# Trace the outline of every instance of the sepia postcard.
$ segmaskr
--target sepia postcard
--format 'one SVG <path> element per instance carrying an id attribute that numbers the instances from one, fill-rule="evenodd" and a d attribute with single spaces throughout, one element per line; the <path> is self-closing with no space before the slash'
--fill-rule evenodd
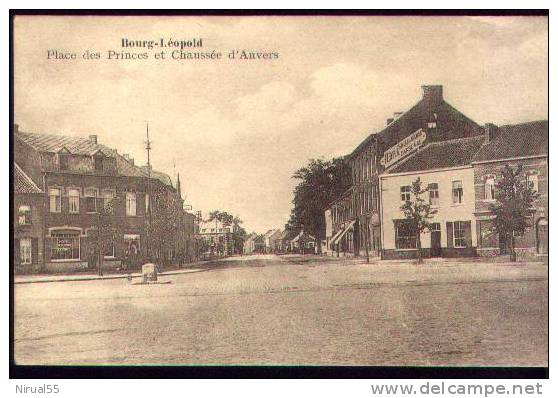
<path id="1" fill-rule="evenodd" d="M 11 240 L 13 362 L 15 366 L 163 365 L 204 366 L 211 365 L 312 367 L 548 368 L 548 267 L 549 238 L 548 12 L 503 15 L 287 13 L 128 14 L 108 13 L 12 13 L 12 27 Z"/>

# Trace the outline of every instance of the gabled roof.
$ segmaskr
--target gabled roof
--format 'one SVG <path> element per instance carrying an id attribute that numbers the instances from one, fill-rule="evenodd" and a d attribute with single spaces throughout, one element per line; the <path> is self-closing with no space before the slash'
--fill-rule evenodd
<path id="1" fill-rule="evenodd" d="M 14 163 L 14 193 L 19 194 L 39 194 L 44 193 L 31 179 L 20 167 L 17 163 Z"/>
<path id="2" fill-rule="evenodd" d="M 263 238 L 266 239 L 270 237 L 271 237 L 279 232 L 282 232 L 278 229 L 269 229 L 263 236 Z"/>
<path id="3" fill-rule="evenodd" d="M 475 122 L 460 112 L 444 100 L 442 99 L 438 102 L 433 102 L 423 98 L 412 107 L 397 118 L 381 130 L 371 134 L 360 144 L 356 148 L 349 156 L 350 159 L 355 156 L 375 141 L 385 149 L 387 149 L 418 129 L 423 128 L 425 123 L 431 119 L 433 113 L 437 113 L 438 119 L 445 121 L 441 128 L 449 132 L 448 136 L 452 136 L 452 132 L 459 133 L 463 133 L 467 136 L 479 134 L 481 130 L 480 126 Z"/>
<path id="4" fill-rule="evenodd" d="M 386 174 L 402 173 L 409 172 L 449 168 L 470 165 L 474 156 L 481 147 L 484 141 L 484 135 L 431 143 L 420 149 L 415 153 L 386 171 Z"/>
<path id="5" fill-rule="evenodd" d="M 314 237 L 308 233 L 303 230 L 302 230 L 290 241 L 295 242 L 296 242 L 302 239 L 304 240 L 307 239 L 311 240 L 315 240 L 315 237 Z"/>
<path id="6" fill-rule="evenodd" d="M 473 159 L 473 162 L 482 162 L 532 156 L 548 156 L 548 150 L 549 128 L 547 120 L 542 120 L 512 125 L 507 125 L 499 127 L 498 135 L 489 143 L 483 146 Z"/>
<path id="7" fill-rule="evenodd" d="M 127 160 L 114 149 L 108 147 L 102 144 L 95 143 L 88 138 L 80 137 L 72 137 L 59 135 L 47 134 L 28 133 L 20 130 L 14 136 L 24 142 L 32 148 L 39 152 L 46 152 L 57 153 L 61 151 L 65 152 L 67 151 L 72 154 L 90 156 L 97 156 L 101 154 L 107 157 L 116 159 L 118 174 L 120 175 L 136 177 L 147 177 L 147 175 L 138 167 Z"/>

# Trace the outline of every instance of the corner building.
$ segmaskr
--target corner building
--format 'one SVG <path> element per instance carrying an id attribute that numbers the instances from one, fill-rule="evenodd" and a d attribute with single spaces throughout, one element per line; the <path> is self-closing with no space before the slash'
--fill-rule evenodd
<path id="1" fill-rule="evenodd" d="M 379 175 L 414 153 L 420 148 L 434 142 L 439 142 L 482 135 L 483 131 L 479 125 L 445 101 L 442 85 L 424 85 L 422 97 L 415 105 L 405 112 L 395 112 L 393 116 L 387 119 L 386 127 L 380 131 L 370 135 L 347 157 L 352 173 L 352 186 L 342 197 L 332 203 L 326 211 L 326 217 L 330 217 L 331 227 L 331 236 L 326 236 L 327 252 L 348 255 L 364 255 L 367 251 L 372 256 L 382 256 L 382 236 L 381 229 Z"/>

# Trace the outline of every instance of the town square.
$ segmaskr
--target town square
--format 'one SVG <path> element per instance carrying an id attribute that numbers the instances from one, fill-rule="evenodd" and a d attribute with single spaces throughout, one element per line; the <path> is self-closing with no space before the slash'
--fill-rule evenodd
<path id="1" fill-rule="evenodd" d="M 548 19 L 543 16 L 285 16 L 95 17 L 22 15 L 14 19 L 14 113 L 10 128 L 11 147 L 10 274 L 13 297 L 13 360 L 18 365 L 185 365 L 472 367 L 548 367 L 549 344 L 549 206 Z M 189 56 L 192 46 L 200 56 Z"/>

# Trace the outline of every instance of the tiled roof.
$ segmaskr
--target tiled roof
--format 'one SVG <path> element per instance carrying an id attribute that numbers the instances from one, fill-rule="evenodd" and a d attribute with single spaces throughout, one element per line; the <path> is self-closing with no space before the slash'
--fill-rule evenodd
<path id="1" fill-rule="evenodd" d="M 545 155 L 548 156 L 548 141 L 549 129 L 547 120 L 536 121 L 513 125 L 507 125 L 499 127 L 499 133 L 493 141 L 482 147 L 473 159 L 473 162 L 479 162 L 529 156 Z"/>
<path id="2" fill-rule="evenodd" d="M 115 150 L 102 144 L 96 144 L 88 138 L 80 137 L 72 137 L 59 135 L 30 133 L 19 131 L 15 136 L 39 152 L 58 152 L 64 149 L 68 150 L 72 154 L 92 156 L 96 153 L 101 152 L 106 156 L 112 158 L 116 158 L 118 174 L 126 176 L 143 177 L 147 176 L 141 169 L 127 160 Z"/>
<path id="3" fill-rule="evenodd" d="M 349 156 L 350 158 L 358 154 L 372 142 L 377 141 L 384 150 L 394 145 L 405 137 L 423 127 L 427 121 L 429 121 L 433 113 L 436 113 L 439 120 L 445 120 L 441 128 L 447 132 L 445 139 L 476 135 L 481 132 L 481 127 L 472 120 L 460 112 L 444 100 L 434 104 L 422 98 L 420 101 L 378 132 L 372 133 L 360 144 L 355 149 Z"/>
<path id="4" fill-rule="evenodd" d="M 408 172 L 437 169 L 449 168 L 463 166 L 471 164 L 473 157 L 481 147 L 484 141 L 484 136 L 478 136 L 451 140 L 431 143 L 418 151 L 392 168 L 385 172 L 388 174 Z"/>
<path id="5" fill-rule="evenodd" d="M 111 157 L 115 156 L 114 151 L 103 145 L 97 144 L 92 141 L 88 138 L 80 137 L 73 137 L 60 135 L 28 133 L 19 131 L 16 135 L 36 150 L 42 152 L 52 152 L 56 153 L 65 148 L 72 154 L 87 155 L 91 156 L 100 150 L 106 156 Z"/>
<path id="6" fill-rule="evenodd" d="M 157 171 L 152 169 L 151 172 L 151 177 L 156 179 L 162 182 L 162 183 L 171 187 L 173 187 L 172 180 L 170 176 L 162 172 Z M 142 166 L 140 166 L 142 170 L 145 175 L 148 175 L 148 169 L 146 165 Z"/>
<path id="7" fill-rule="evenodd" d="M 31 194 L 35 193 L 39 194 L 43 192 L 19 166 L 17 163 L 14 163 L 14 193 L 21 194 Z"/>

